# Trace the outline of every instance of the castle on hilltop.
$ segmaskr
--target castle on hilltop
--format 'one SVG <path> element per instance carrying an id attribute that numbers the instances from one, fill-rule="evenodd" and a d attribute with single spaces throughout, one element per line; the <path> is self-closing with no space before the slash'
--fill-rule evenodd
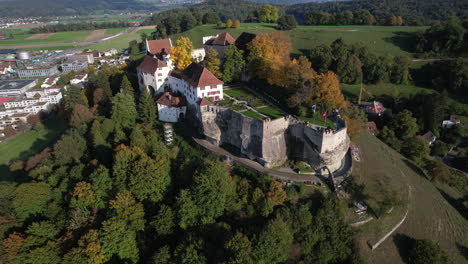
<path id="1" fill-rule="evenodd" d="M 242 154 L 268 168 L 282 165 L 286 160 L 300 160 L 308 163 L 315 168 L 327 167 L 332 172 L 342 167 L 342 163 L 349 148 L 350 140 L 347 134 L 346 121 L 337 117 L 337 129 L 333 130 L 307 123 L 290 116 L 281 117 L 273 120 L 269 119 L 261 120 L 245 116 L 231 109 L 212 105 L 201 106 L 201 122 L 203 133 L 207 140 L 216 145 L 228 145 L 237 149 Z"/>
<path id="2" fill-rule="evenodd" d="M 273 120 L 269 119 L 261 120 L 245 116 L 231 109 L 213 105 L 215 102 L 224 99 L 223 82 L 214 76 L 209 70 L 194 62 L 182 71 L 175 70 L 170 57 L 172 47 L 172 43 L 170 39 L 150 40 L 146 42 L 147 54 L 137 69 L 140 91 L 149 90 L 158 98 L 156 102 L 158 106 L 159 120 L 166 122 L 177 122 L 182 119 L 193 123 L 208 141 L 217 146 L 228 145 L 237 149 L 239 153 L 269 168 L 281 165 L 288 160 L 300 160 L 308 163 L 315 168 L 326 168 L 333 172 L 341 168 L 350 144 L 345 121 L 337 117 L 337 130 L 332 130 L 305 122 L 289 116 L 278 118 Z M 204 46 L 218 46 L 221 58 L 224 50 L 230 45 L 239 44 L 239 48 L 246 46 L 246 42 L 253 39 L 256 35 L 243 33 L 239 39 L 235 41 L 229 34 L 222 33 L 217 35 L 204 38 Z"/>

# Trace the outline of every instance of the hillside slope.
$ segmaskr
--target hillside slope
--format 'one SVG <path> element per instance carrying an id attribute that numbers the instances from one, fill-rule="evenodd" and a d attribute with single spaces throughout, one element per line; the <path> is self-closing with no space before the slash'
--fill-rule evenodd
<path id="1" fill-rule="evenodd" d="M 406 198 L 409 188 L 411 193 L 409 200 L 405 205 L 409 209 L 407 219 L 394 234 L 372 252 L 367 243 L 375 243 L 377 239 L 372 235 L 376 228 L 383 229 L 379 219 L 361 227 L 360 247 L 362 254 L 368 263 L 401 263 L 405 258 L 405 248 L 408 238 L 421 239 L 429 239 L 439 244 L 449 255 L 454 263 L 467 263 L 462 253 L 468 246 L 468 221 L 449 203 L 444 192 L 438 189 L 415 170 L 411 166 L 405 158 L 365 131 L 357 141 L 361 152 L 361 163 L 355 163 L 354 175 L 362 182 L 374 181 L 376 178 L 387 179 L 380 182 L 385 189 L 387 184 L 392 185 L 399 185 L 398 195 Z M 391 226 L 396 225 L 404 214 L 400 212 L 400 216 L 395 217 Z M 386 226 L 382 233 L 386 233 L 390 228 Z"/>

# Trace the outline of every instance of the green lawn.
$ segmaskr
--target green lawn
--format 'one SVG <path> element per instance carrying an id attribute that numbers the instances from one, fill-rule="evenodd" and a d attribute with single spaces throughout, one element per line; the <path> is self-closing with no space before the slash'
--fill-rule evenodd
<path id="1" fill-rule="evenodd" d="M 253 99 L 257 97 L 246 89 L 230 89 L 228 90 L 224 90 L 224 93 L 232 97 L 234 97 L 240 100 L 244 100 Z"/>
<path id="2" fill-rule="evenodd" d="M 329 127 L 333 129 L 336 129 L 336 125 L 333 121 L 328 119 L 326 120 L 323 119 L 320 113 L 316 113 L 315 116 L 315 117 L 307 115 L 301 116 L 299 116 L 299 119 L 306 121 L 312 124 L 314 124 L 325 127 Z"/>
<path id="3" fill-rule="evenodd" d="M 70 45 L 66 45 L 64 46 L 50 46 L 42 47 L 26 48 L 19 49 L 22 50 L 32 51 L 49 50 L 66 50 L 74 48 L 74 46 Z"/>
<path id="4" fill-rule="evenodd" d="M 282 112 L 281 112 L 275 108 L 270 106 L 266 106 L 268 107 L 257 108 L 256 110 L 261 113 L 265 115 L 270 117 L 271 119 L 275 119 L 284 116 Z"/>
<path id="5" fill-rule="evenodd" d="M 359 234 L 357 241 L 360 249 L 359 251 L 367 263 L 377 263 L 385 258 L 385 263 L 403 263 L 395 243 L 395 236 L 390 236 L 378 249 L 371 251 L 367 243 L 374 243 L 390 230 L 394 225 L 400 221 L 409 205 L 409 212 L 405 221 L 395 233 L 419 239 L 429 239 L 437 242 L 450 257 L 453 263 L 467 263 L 459 247 L 468 247 L 468 222 L 450 203 L 451 201 L 445 197 L 443 191 L 438 188 L 424 177 L 398 153 L 367 132 L 363 132 L 356 142 L 360 149 L 361 162 L 353 162 L 353 174 L 358 184 L 364 184 L 365 201 L 378 206 L 387 195 L 395 196 L 399 202 L 390 213 L 386 212 L 384 216 L 358 228 Z M 411 197 L 407 196 L 411 187 Z"/>
<path id="6" fill-rule="evenodd" d="M 4 40 L 0 41 L 0 46 L 31 45 L 33 44 L 66 43 L 80 42 L 85 40 L 85 38 L 92 32 L 89 30 L 85 31 L 79 31 L 59 32 L 47 38 L 43 39 L 25 39 L 33 35 L 32 34 L 28 34 L 14 35 L 14 39 L 8 40 Z"/>
<path id="7" fill-rule="evenodd" d="M 88 48 L 97 50 L 101 51 L 105 51 L 111 48 L 115 48 L 119 51 L 121 51 L 129 47 L 128 43 L 133 40 L 138 40 L 136 41 L 141 42 L 140 34 L 143 32 L 149 33 L 155 31 L 152 29 L 142 29 L 140 30 L 133 30 L 133 31 L 129 33 L 112 39 L 89 47 Z"/>
<path id="8" fill-rule="evenodd" d="M 385 95 L 397 96 L 406 97 L 416 94 L 421 93 L 432 93 L 435 91 L 430 89 L 419 87 L 412 85 L 399 85 L 388 83 L 381 83 L 383 84 L 367 85 L 363 84 L 363 88 L 368 92 L 363 91 L 362 97 L 364 101 L 371 97 Z M 350 100 L 357 103 L 361 86 L 360 84 L 350 85 L 341 83 L 340 86 L 344 95 Z"/>
<path id="9" fill-rule="evenodd" d="M 46 147 L 52 145 L 60 136 L 65 131 L 65 126 L 59 121 L 57 117 L 53 116 L 44 122 L 44 128 L 38 131 L 30 130 L 12 139 L 0 144 L 0 180 L 3 180 L 9 176 L 7 165 L 13 160 L 18 159 L 26 159 L 30 156 L 42 151 Z"/>
<path id="10" fill-rule="evenodd" d="M 341 36 L 347 43 L 361 43 L 371 51 L 383 55 L 394 55 L 411 56 L 414 48 L 414 32 L 425 30 L 425 27 L 395 27 L 373 26 L 300 26 L 292 31 L 284 31 L 291 36 L 292 41 L 295 54 L 301 54 L 305 51 L 321 44 L 328 44 Z M 233 29 L 219 28 L 215 25 L 202 25 L 185 32 L 170 36 L 173 42 L 182 36 L 189 37 L 192 41 L 195 48 L 202 48 L 202 37 L 216 34 L 227 31 L 236 39 L 242 32 L 261 33 L 270 32 L 274 31 L 275 24 L 253 23 L 243 23 L 239 29 Z"/>
<path id="11" fill-rule="evenodd" d="M 112 35 L 118 34 L 119 33 L 125 30 L 127 28 L 108 28 L 110 29 L 106 29 L 105 34 Z"/>
<path id="12" fill-rule="evenodd" d="M 256 119 L 263 119 L 264 117 L 253 111 L 249 110 L 248 111 L 242 112 L 242 114 L 248 117 L 250 117 Z"/>

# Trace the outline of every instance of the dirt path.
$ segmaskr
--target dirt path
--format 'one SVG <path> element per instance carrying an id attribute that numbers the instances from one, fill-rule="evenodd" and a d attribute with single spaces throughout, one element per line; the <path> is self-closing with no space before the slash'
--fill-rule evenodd
<path id="1" fill-rule="evenodd" d="M 95 30 L 90 33 L 85 39 L 84 41 L 93 41 L 105 38 L 111 35 L 105 34 L 106 30 L 105 29 L 101 29 L 99 30 Z"/>
<path id="2" fill-rule="evenodd" d="M 40 34 L 35 34 L 25 39 L 31 40 L 36 39 L 46 39 L 54 35 L 56 33 L 38 33 Z"/>

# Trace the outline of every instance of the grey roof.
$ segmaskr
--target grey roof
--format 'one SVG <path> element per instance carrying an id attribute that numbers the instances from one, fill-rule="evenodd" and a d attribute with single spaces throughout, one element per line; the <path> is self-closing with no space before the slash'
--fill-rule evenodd
<path id="1" fill-rule="evenodd" d="M 9 90 L 20 89 L 25 86 L 29 85 L 34 82 L 36 81 L 34 80 L 0 80 L 0 90 Z"/>

